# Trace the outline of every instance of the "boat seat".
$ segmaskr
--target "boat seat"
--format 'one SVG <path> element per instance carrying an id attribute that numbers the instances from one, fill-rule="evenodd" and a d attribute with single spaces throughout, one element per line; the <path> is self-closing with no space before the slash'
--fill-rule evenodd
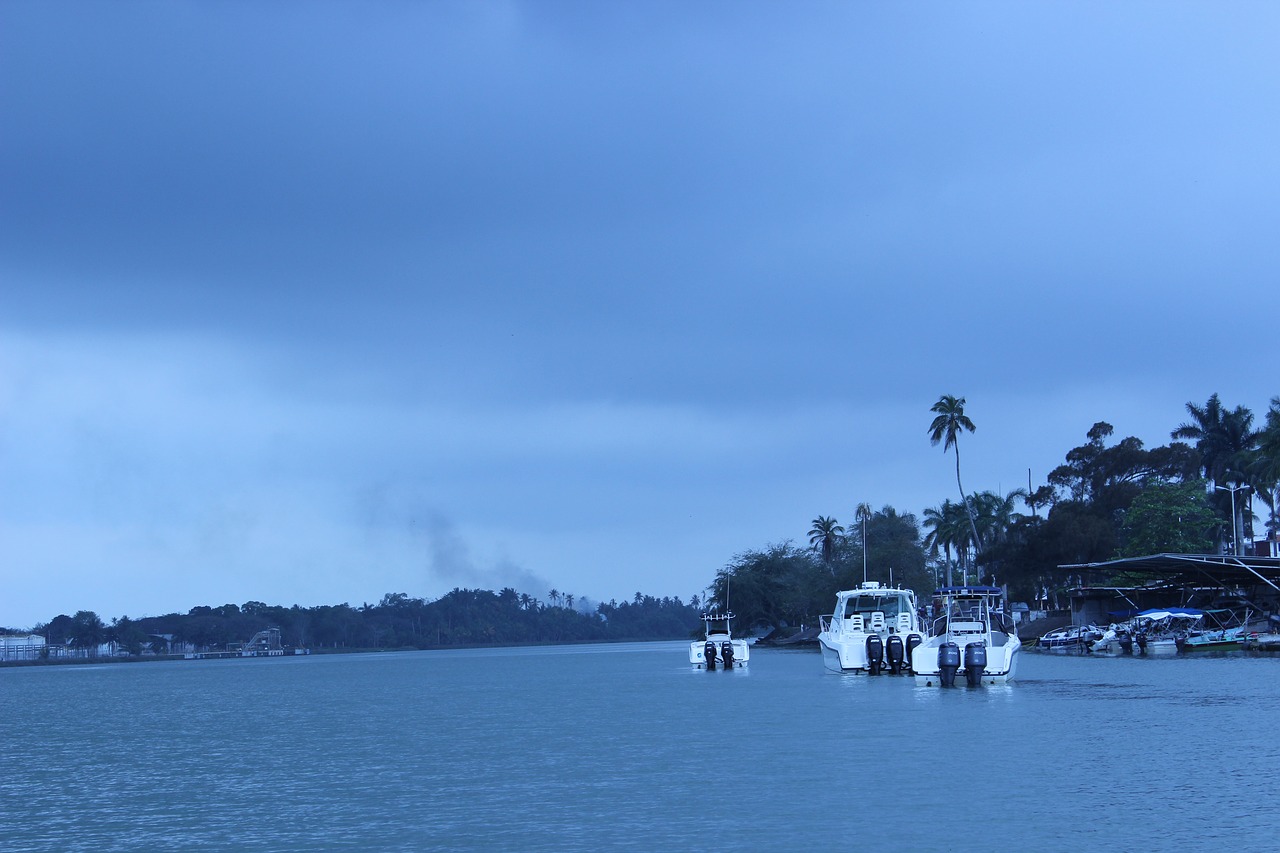
<path id="1" fill-rule="evenodd" d="M 881 611 L 875 611 L 870 614 L 870 627 L 872 631 L 884 631 L 886 627 L 885 614 Z"/>
<path id="2" fill-rule="evenodd" d="M 905 635 L 911 631 L 911 618 L 909 613 L 899 613 L 897 619 L 897 633 Z"/>
<path id="3" fill-rule="evenodd" d="M 848 630 L 860 632 L 864 631 L 864 618 L 862 614 L 854 614 L 846 620 Z"/>

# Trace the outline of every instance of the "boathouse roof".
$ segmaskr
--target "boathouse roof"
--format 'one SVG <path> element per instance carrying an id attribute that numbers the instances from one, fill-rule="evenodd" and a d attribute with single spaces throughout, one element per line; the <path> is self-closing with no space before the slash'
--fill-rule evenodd
<path id="1" fill-rule="evenodd" d="M 1171 554 L 1167 553 L 1092 563 L 1060 565 L 1060 569 L 1081 572 L 1103 572 L 1109 574 L 1124 572 L 1138 572 L 1161 578 L 1173 584 L 1203 584 L 1207 582 L 1220 587 L 1264 584 L 1280 594 L 1280 557 L 1191 554 Z"/>

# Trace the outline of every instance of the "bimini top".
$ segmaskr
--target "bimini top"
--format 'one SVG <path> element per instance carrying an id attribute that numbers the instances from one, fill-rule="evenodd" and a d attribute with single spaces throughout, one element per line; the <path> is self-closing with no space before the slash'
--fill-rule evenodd
<path id="1" fill-rule="evenodd" d="M 953 586 L 940 588 L 933 593 L 938 596 L 953 596 L 972 597 L 999 596 L 1003 594 L 1003 590 L 999 587 L 989 586 Z"/>
<path id="2" fill-rule="evenodd" d="M 1159 620 L 1174 617 L 1180 617 L 1196 619 L 1203 616 L 1203 611 L 1194 609 L 1175 607 L 1160 609 L 1150 609 L 1137 614 L 1138 618 L 1155 620 Z"/>

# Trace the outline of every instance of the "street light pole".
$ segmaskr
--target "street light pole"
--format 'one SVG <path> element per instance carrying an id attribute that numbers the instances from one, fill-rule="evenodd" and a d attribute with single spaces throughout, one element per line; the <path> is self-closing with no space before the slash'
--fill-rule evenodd
<path id="1" fill-rule="evenodd" d="M 864 570 L 864 587 L 867 582 L 867 554 L 866 531 L 866 513 L 862 511 L 862 543 Z"/>
<path id="2" fill-rule="evenodd" d="M 1235 495 L 1237 491 L 1246 491 L 1251 488 L 1247 485 L 1238 485 L 1233 487 L 1215 486 L 1216 490 L 1228 491 L 1231 495 L 1232 519 L 1232 533 L 1233 555 L 1239 557 L 1239 534 L 1236 517 L 1236 512 Z"/>

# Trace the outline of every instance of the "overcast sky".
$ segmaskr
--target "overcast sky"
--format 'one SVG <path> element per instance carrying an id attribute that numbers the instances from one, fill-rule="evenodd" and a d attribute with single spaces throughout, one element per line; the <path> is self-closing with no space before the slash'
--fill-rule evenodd
<path id="1" fill-rule="evenodd" d="M 0 625 L 24 627 L 81 609 L 136 617 L 253 600 L 276 604 L 374 603 L 389 591 L 434 599 L 455 586 L 567 592 L 597 600 L 699 593 L 736 553 L 805 535 L 818 514 L 848 522 L 860 501 L 914 513 L 957 497 L 953 458 L 928 442 L 929 407 L 944 392 L 964 397 L 978 431 L 960 439 L 966 490 L 1008 490 L 1042 480 L 1098 419 L 1156 446 L 1210 393 L 1260 414 L 1278 392 L 1276 294 L 1280 289 L 1280 6 L 1270 2 L 802 3 L 701 2 L 0 2 Z"/>

